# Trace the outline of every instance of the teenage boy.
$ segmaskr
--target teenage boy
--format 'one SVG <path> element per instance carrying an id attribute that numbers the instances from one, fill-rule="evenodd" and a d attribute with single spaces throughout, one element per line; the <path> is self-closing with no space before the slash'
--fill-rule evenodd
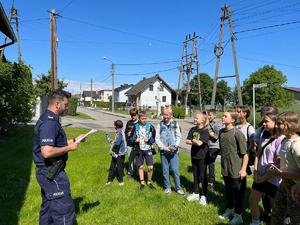
<path id="1" fill-rule="evenodd" d="M 147 115 L 145 111 L 141 111 L 140 113 L 139 111 L 139 121 L 135 124 L 134 131 L 134 135 L 132 139 L 135 143 L 135 148 L 137 149 L 136 158 L 136 163 L 138 168 L 140 181 L 140 188 L 141 190 L 145 189 L 144 170 L 144 161 L 146 161 L 147 169 L 148 167 L 147 176 L 147 184 L 150 189 L 157 189 L 153 186 L 152 182 L 153 170 L 153 164 L 152 145 L 154 144 L 155 140 L 155 129 L 147 120 Z"/>
<path id="2" fill-rule="evenodd" d="M 138 121 L 138 111 L 136 108 L 132 108 L 130 111 L 131 120 L 128 121 L 126 125 L 125 132 L 126 140 L 127 144 L 128 162 L 128 173 L 127 178 L 131 178 L 134 174 L 135 162 L 136 152 L 134 146 L 135 148 L 135 144 L 131 141 L 131 139 L 133 135 L 133 130 L 135 126 Z"/>
<path id="3" fill-rule="evenodd" d="M 219 132 L 222 128 L 222 120 L 216 118 L 216 110 L 211 108 L 208 112 L 208 118 L 209 124 L 208 128 L 209 132 L 209 143 L 208 141 L 209 151 L 208 168 L 209 172 L 208 181 L 208 188 L 210 189 L 214 189 L 215 183 L 215 161 L 217 157 L 220 153 L 219 140 L 218 141 L 219 133 Z"/>

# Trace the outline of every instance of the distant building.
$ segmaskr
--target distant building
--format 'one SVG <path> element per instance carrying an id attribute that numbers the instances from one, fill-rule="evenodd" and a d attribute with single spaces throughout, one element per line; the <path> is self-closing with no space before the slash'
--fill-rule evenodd
<path id="1" fill-rule="evenodd" d="M 100 101 L 99 97 L 99 93 L 98 95 L 97 91 L 83 91 L 82 95 L 83 101 L 87 102 L 94 101 Z"/>
<path id="2" fill-rule="evenodd" d="M 285 87 L 285 89 L 291 92 L 294 96 L 295 101 L 300 104 L 300 88 L 294 87 Z"/>
<path id="3" fill-rule="evenodd" d="M 111 101 L 110 100 L 109 97 L 112 96 L 112 90 L 101 90 L 97 93 L 99 93 L 99 97 L 100 101 L 107 102 Z"/>
<path id="4" fill-rule="evenodd" d="M 120 86 L 121 87 L 116 88 L 114 94 L 114 98 L 115 102 L 124 102 L 122 103 L 128 102 L 128 97 L 125 93 L 131 88 L 135 85 L 132 84 L 124 84 Z"/>
<path id="5" fill-rule="evenodd" d="M 149 78 L 145 78 L 133 86 L 125 93 L 128 97 L 128 103 L 130 103 L 135 106 L 140 108 L 144 108 L 157 109 L 157 107 L 166 105 L 167 104 L 172 104 L 172 96 L 176 95 L 175 91 L 158 75 L 158 74 L 154 76 Z"/>

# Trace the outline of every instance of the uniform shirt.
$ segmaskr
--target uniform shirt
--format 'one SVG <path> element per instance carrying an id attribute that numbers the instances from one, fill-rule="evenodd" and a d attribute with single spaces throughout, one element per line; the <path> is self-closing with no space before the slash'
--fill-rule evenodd
<path id="1" fill-rule="evenodd" d="M 200 146 L 192 145 L 191 148 L 191 158 L 196 159 L 205 159 L 208 151 L 209 132 L 207 128 L 197 128 L 196 126 L 191 128 L 188 134 L 187 139 L 190 140 L 197 139 L 195 140 L 200 140 L 204 143 Z"/>
<path id="2" fill-rule="evenodd" d="M 300 171 L 300 136 L 292 141 L 286 138 L 282 141 L 282 144 L 280 152 L 280 169 L 282 169 L 284 171 Z M 297 182 L 299 181 L 295 180 L 293 181 Z"/>
<path id="3" fill-rule="evenodd" d="M 49 166 L 51 159 L 45 160 L 41 153 L 41 147 L 46 145 L 56 147 L 63 147 L 68 145 L 66 135 L 62 127 L 59 120 L 59 116 L 52 112 L 53 111 L 46 110 L 40 117 L 35 126 L 34 133 L 33 159 L 34 163 L 38 166 Z M 67 153 L 55 158 L 60 159 L 67 161 L 68 157 Z"/>
<path id="4" fill-rule="evenodd" d="M 243 155 L 247 154 L 247 146 L 245 137 L 241 131 L 235 128 L 233 128 L 229 130 L 225 128 L 223 128 L 220 132 L 220 137 L 219 137 L 221 153 L 221 170 L 222 176 L 227 176 L 233 178 L 238 178 L 240 177 L 239 172 L 241 169 L 242 163 L 242 159 Z"/>

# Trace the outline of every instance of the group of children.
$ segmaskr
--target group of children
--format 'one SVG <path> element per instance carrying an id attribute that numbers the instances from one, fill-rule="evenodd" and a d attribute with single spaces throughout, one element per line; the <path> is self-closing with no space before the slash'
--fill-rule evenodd
<path id="1" fill-rule="evenodd" d="M 262 108 L 261 113 L 262 121 L 256 134 L 254 127 L 247 121 L 251 110 L 246 106 L 239 106 L 237 110 L 224 112 L 222 120 L 217 119 L 215 109 L 207 112 L 197 112 L 194 117 L 194 126 L 190 129 L 185 143 L 191 146 L 191 162 L 193 174 L 193 193 L 187 197 L 188 202 L 198 200 L 201 205 L 208 205 L 207 192 L 209 188 L 213 189 L 215 184 L 214 163 L 217 155 L 221 154 L 221 172 L 225 186 L 225 196 L 227 208 L 219 217 L 220 219 L 231 218 L 229 224 L 243 224 L 242 214 L 244 205 L 244 198 L 247 184 L 246 180 L 247 176 L 253 174 L 253 180 L 249 200 L 252 219 L 251 225 L 260 224 L 259 202 L 262 198 L 266 217 L 271 219 L 271 224 L 284 224 L 287 216 L 290 220 L 290 224 L 300 224 L 300 216 L 299 212 L 300 206 L 300 138 L 297 133 L 300 128 L 300 119 L 299 114 L 292 112 L 286 112 L 278 114 L 276 109 L 270 106 Z M 147 120 L 147 114 L 143 111 L 139 112 L 135 109 L 130 109 L 131 120 L 127 122 L 125 132 L 122 131 L 124 125 L 120 120 L 115 121 L 116 137 L 112 145 L 112 157 L 107 184 L 111 184 L 114 177 L 113 171 L 116 170 L 119 184 L 123 186 L 123 176 L 125 153 L 128 152 L 128 177 L 133 176 L 135 166 L 137 167 L 140 181 L 140 190 L 145 189 L 146 185 L 151 189 L 156 189 L 152 183 L 153 169 L 153 145 L 157 143 L 161 160 L 164 182 L 165 194 L 172 193 L 169 172 L 169 167 L 174 172 L 175 190 L 180 196 L 185 194 L 181 187 L 179 171 L 179 160 L 178 149 L 181 139 L 181 130 L 177 121 L 173 120 L 171 107 L 169 106 L 163 109 L 163 119 L 157 125 L 156 130 Z M 144 178 L 144 161 L 146 161 L 147 169 L 147 183 Z M 207 179 L 207 167 L 210 171 Z"/>

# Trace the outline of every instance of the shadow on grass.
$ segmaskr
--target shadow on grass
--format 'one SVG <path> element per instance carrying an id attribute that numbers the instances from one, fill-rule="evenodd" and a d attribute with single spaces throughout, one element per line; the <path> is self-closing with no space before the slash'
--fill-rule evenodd
<path id="1" fill-rule="evenodd" d="M 8 136 L 0 138 L 0 157 L 1 161 L 0 168 L 0 175 L 1 179 L 0 190 L 0 224 L 19 224 L 19 214 L 23 204 L 25 200 L 25 197 L 30 180 L 32 161 L 33 132 L 34 127 L 32 126 L 19 126 L 14 128 Z"/>
<path id="2" fill-rule="evenodd" d="M 94 202 L 90 203 L 84 203 L 81 208 L 80 210 L 81 201 L 82 202 L 84 198 L 82 197 L 75 197 L 77 198 L 73 199 L 75 207 L 75 211 L 77 215 L 79 214 L 88 212 L 89 210 L 100 205 L 100 202 L 98 200 Z"/>

